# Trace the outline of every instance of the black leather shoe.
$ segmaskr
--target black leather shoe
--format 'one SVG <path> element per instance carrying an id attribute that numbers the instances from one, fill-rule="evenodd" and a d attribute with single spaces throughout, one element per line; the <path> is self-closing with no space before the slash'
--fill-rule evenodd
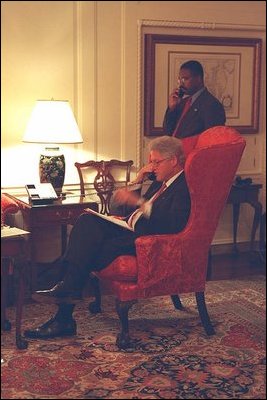
<path id="1" fill-rule="evenodd" d="M 35 294 L 40 295 L 47 297 L 49 297 L 67 300 L 69 299 L 72 300 L 82 300 L 81 291 L 67 289 L 65 286 L 64 281 L 59 281 L 55 286 L 50 289 L 44 290 L 39 290 L 35 292 Z"/>
<path id="2" fill-rule="evenodd" d="M 70 336 L 76 335 L 77 328 L 75 319 L 71 319 L 70 321 L 64 322 L 60 322 L 54 317 L 48 321 L 44 324 L 39 327 L 32 330 L 27 330 L 23 333 L 26 338 L 37 339 L 47 339 L 59 337 Z"/>

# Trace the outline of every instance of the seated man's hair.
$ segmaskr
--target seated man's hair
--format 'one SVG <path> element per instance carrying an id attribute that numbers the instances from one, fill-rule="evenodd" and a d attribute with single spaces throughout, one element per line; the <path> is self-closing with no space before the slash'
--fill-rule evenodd
<path id="1" fill-rule="evenodd" d="M 181 140 L 175 137 L 167 136 L 161 136 L 151 141 L 148 146 L 150 151 L 155 150 L 153 151 L 158 151 L 161 155 L 167 158 L 170 158 L 176 156 L 179 161 L 180 165 L 184 165 L 185 161 L 185 157 Z"/>

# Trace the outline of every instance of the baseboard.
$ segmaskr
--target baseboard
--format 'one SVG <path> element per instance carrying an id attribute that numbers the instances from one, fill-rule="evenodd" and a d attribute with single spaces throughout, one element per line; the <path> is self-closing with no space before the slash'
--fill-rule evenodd
<path id="1" fill-rule="evenodd" d="M 226 244 L 215 244 L 211 246 L 211 253 L 212 255 L 221 254 L 229 254 L 234 252 L 235 251 L 234 246 L 232 243 L 228 243 Z M 250 249 L 250 242 L 241 242 L 237 244 L 237 248 L 239 253 L 244 253 L 249 251 Z M 254 245 L 254 249 L 258 249 L 259 245 L 259 242 L 255 241 Z"/>

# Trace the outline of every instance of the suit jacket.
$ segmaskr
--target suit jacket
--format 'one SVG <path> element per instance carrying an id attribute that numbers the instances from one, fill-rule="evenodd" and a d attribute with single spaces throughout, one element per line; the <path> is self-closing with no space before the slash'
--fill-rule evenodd
<path id="1" fill-rule="evenodd" d="M 135 226 L 135 232 L 136 236 L 155 234 L 161 234 L 176 233 L 182 230 L 186 226 L 190 213 L 191 205 L 190 196 L 187 185 L 184 172 L 182 172 L 174 182 L 154 201 L 150 218 L 147 218 L 143 216 L 140 217 Z M 161 185 L 162 182 L 154 181 L 148 189 L 143 198 L 150 199 L 155 194 Z"/>
<path id="2" fill-rule="evenodd" d="M 200 134 L 209 128 L 215 126 L 225 125 L 226 117 L 224 108 L 217 98 L 215 97 L 206 89 L 199 95 L 183 118 L 179 126 L 176 136 L 180 138 L 188 137 Z M 174 131 L 183 109 L 186 100 L 183 100 L 172 112 L 167 108 L 164 118 L 163 125 L 164 133 L 171 136 Z"/>
<path id="3" fill-rule="evenodd" d="M 190 196 L 186 181 L 184 171 L 178 177 L 153 203 L 152 211 L 149 219 L 141 216 L 135 225 L 135 231 L 133 232 L 122 228 L 117 234 L 114 230 L 112 237 L 102 243 L 101 250 L 94 261 L 94 270 L 101 270 L 111 263 L 114 259 L 121 255 L 136 255 L 135 243 L 135 239 L 141 236 L 155 234 L 166 234 L 177 233 L 184 229 L 189 218 L 191 207 L 191 203 Z M 162 183 L 155 180 L 144 195 L 144 198 L 150 199 L 160 187 Z"/>

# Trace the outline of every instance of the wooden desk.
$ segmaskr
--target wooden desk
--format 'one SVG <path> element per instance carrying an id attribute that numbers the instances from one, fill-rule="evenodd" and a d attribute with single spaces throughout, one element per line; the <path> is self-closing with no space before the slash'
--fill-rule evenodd
<path id="1" fill-rule="evenodd" d="M 81 215 L 84 209 L 89 207 L 97 211 L 98 209 L 98 203 L 94 202 L 89 196 L 72 195 L 66 196 L 48 205 L 32 205 L 30 204 L 27 196 L 19 196 L 15 197 L 11 195 L 7 195 L 18 203 L 23 216 L 23 228 L 31 232 L 30 251 L 31 276 L 30 283 L 30 289 L 32 293 L 35 290 L 37 278 L 36 257 L 37 252 L 36 233 L 45 227 L 61 226 L 61 253 L 63 254 L 65 251 L 67 243 L 67 224 L 74 224 L 79 215 Z"/>
<path id="2" fill-rule="evenodd" d="M 255 236 L 256 232 L 259 225 L 262 213 L 262 205 L 259 201 L 259 192 L 262 187 L 262 184 L 252 184 L 248 185 L 233 185 L 229 194 L 227 202 L 233 205 L 233 228 L 234 248 L 237 252 L 237 247 L 236 243 L 238 222 L 239 221 L 240 205 L 242 203 L 247 203 L 251 205 L 254 209 L 254 215 L 252 227 L 251 232 L 250 249 L 251 253 L 254 249 Z"/>
<path id="3" fill-rule="evenodd" d="M 4 230 L 10 228 L 2 228 L 1 231 L 1 301 L 1 329 L 5 330 L 7 331 L 11 329 L 11 325 L 6 316 L 6 303 L 7 299 L 8 279 L 10 261 L 11 257 L 17 258 L 25 255 L 25 236 L 26 232 L 22 231 L 23 235 L 19 236 L 16 234 L 10 236 L 4 237 Z M 24 349 L 28 347 L 27 341 L 21 337 L 21 330 L 22 310 L 24 302 L 25 274 L 25 263 L 20 263 L 19 268 L 19 287 L 17 296 L 16 315 L 16 345 L 18 349 Z M 9 229 L 12 231 L 12 228 Z"/>

